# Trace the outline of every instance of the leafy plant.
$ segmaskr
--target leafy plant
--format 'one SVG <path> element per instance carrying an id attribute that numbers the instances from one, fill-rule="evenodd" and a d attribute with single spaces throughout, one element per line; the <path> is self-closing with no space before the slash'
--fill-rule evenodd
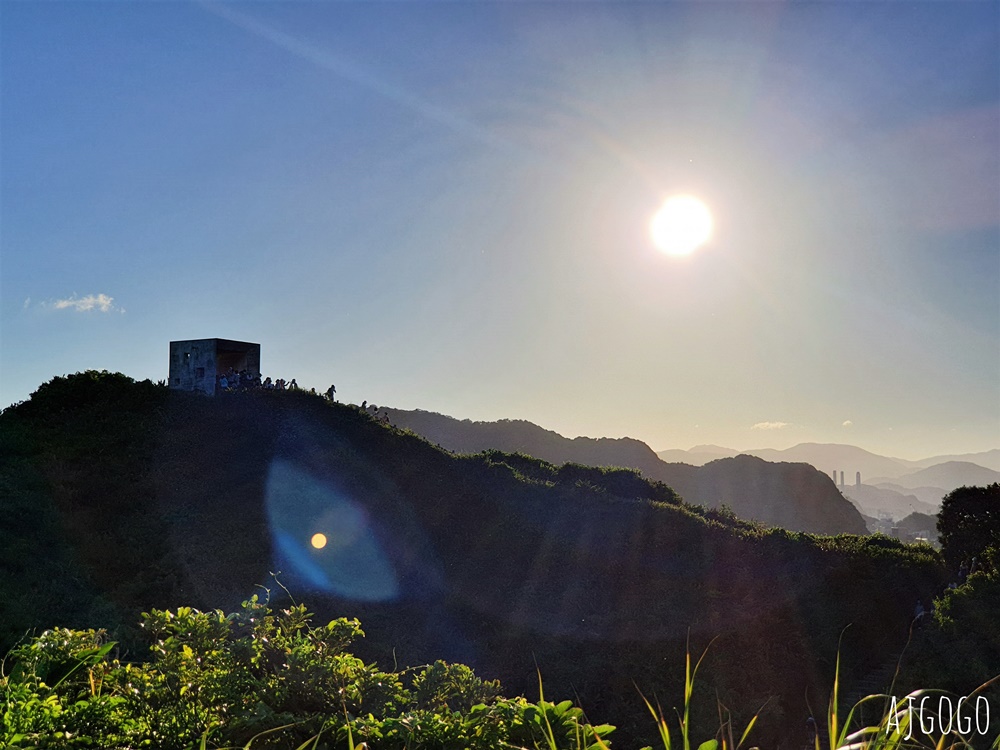
<path id="1" fill-rule="evenodd" d="M 357 621 L 340 618 L 316 627 L 303 604 L 276 611 L 255 596 L 230 615 L 187 608 L 144 613 L 141 626 L 149 642 L 149 661 L 126 664 L 111 656 L 115 646 L 102 631 L 50 630 L 9 654 L 10 669 L 2 676 L 0 702 L 3 720 L 0 746 L 21 748 L 154 747 L 158 750 L 207 750 L 217 748 L 318 750 L 345 747 L 413 748 L 420 747 L 490 750 L 540 742 L 546 731 L 555 748 L 586 750 L 611 731 L 611 726 L 592 727 L 571 703 L 528 702 L 522 698 L 501 698 L 499 682 L 480 680 L 468 667 L 439 661 L 417 670 L 386 673 L 348 653 L 347 648 L 363 633 Z"/>

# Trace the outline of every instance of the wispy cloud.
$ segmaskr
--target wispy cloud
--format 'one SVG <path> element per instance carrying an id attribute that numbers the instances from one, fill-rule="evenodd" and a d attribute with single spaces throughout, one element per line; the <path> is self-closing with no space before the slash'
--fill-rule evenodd
<path id="1" fill-rule="evenodd" d="M 79 313 L 94 312 L 108 313 L 112 312 L 125 313 L 125 309 L 114 302 L 114 298 L 106 294 L 100 293 L 98 294 L 91 294 L 81 297 L 74 294 L 67 298 L 54 300 L 41 303 L 44 308 L 55 310 L 68 310 Z M 26 307 L 30 302 L 30 298 L 25 301 Z"/>
<path id="2" fill-rule="evenodd" d="M 751 426 L 751 430 L 779 430 L 789 426 L 789 423 L 778 421 L 767 421 L 763 422 L 759 422 Z"/>
<path id="3" fill-rule="evenodd" d="M 849 428 L 853 426 L 853 421 L 849 420 L 845 420 L 842 424 L 842 427 L 847 428 Z"/>

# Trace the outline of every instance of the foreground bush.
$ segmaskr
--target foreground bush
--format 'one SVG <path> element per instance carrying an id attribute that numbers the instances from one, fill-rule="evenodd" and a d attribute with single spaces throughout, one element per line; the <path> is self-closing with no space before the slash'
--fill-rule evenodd
<path id="1" fill-rule="evenodd" d="M 0 673 L 0 748 L 77 748 L 181 750 L 250 750 L 273 748 L 289 750 L 432 748 L 436 750 L 498 750 L 524 748 L 551 750 L 609 750 L 610 725 L 592 726 L 570 701 L 546 702 L 539 682 L 539 702 L 501 697 L 499 681 L 482 681 L 467 666 L 443 663 L 388 673 L 351 655 L 346 649 L 363 633 L 357 620 L 339 619 L 314 627 L 304 605 L 276 611 L 254 596 L 237 613 L 203 612 L 188 608 L 144 614 L 141 627 L 151 647 L 148 662 L 124 663 L 113 655 L 117 647 L 99 630 L 52 629 L 10 652 Z M 977 713 L 974 733 L 969 716 L 937 714 L 922 707 L 930 694 L 941 705 L 940 691 L 917 691 L 899 700 L 872 695 L 862 701 L 885 706 L 877 725 L 856 727 L 851 719 L 859 703 L 843 717 L 838 710 L 839 663 L 822 739 L 814 733 L 808 750 L 974 750 L 987 747 Z M 695 677 L 705 654 L 695 664 L 687 654 L 683 705 L 674 722 L 643 698 L 656 726 L 663 750 L 740 750 L 758 719 L 757 715 L 738 733 L 723 705 L 719 704 L 720 725 L 715 737 L 693 745 L 690 710 Z M 921 734 L 925 719 L 941 728 L 935 736 Z M 1000 750 L 1000 738 L 991 742 L 989 750 Z"/>
<path id="2" fill-rule="evenodd" d="M 187 608 L 144 614 L 142 626 L 150 641 L 150 659 L 142 663 L 124 663 L 113 657 L 115 643 L 106 641 L 104 631 L 51 630 L 9 653 L 0 682 L 0 746 L 20 748 L 155 748 L 159 750 L 186 750 L 196 748 L 350 748 L 365 743 L 374 748 L 503 748 L 507 747 L 596 748 L 613 727 L 589 725 L 569 701 L 557 704 L 499 697 L 499 683 L 478 679 L 468 667 L 440 662 L 414 670 L 387 673 L 352 656 L 346 649 L 362 632 L 357 620 L 340 619 L 314 627 L 304 605 L 276 611 L 254 597 L 237 613 L 203 612 Z"/>

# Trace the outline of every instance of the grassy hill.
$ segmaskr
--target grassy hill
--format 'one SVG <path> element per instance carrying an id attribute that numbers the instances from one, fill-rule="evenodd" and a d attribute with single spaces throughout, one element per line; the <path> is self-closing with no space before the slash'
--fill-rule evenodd
<path id="1" fill-rule="evenodd" d="M 695 698 L 696 721 L 718 727 L 716 698 L 733 710 L 738 725 L 767 702 L 756 736 L 761 746 L 797 740 L 806 716 L 823 712 L 842 630 L 845 680 L 861 679 L 903 649 L 916 597 L 930 598 L 948 582 L 938 553 L 879 537 L 821 537 L 764 528 L 680 501 L 672 489 L 629 470 L 550 464 L 528 456 L 494 451 L 468 456 L 449 454 L 417 436 L 378 423 L 363 412 L 301 392 L 255 393 L 212 398 L 177 392 L 114 374 L 88 372 L 47 382 L 27 401 L 0 414 L 0 480 L 6 512 L 0 517 L 0 546 L 7 575 L 2 579 L 0 646 L 6 650 L 29 629 L 57 625 L 117 627 L 124 644 L 140 610 L 181 606 L 233 609 L 276 571 L 292 595 L 323 617 L 359 617 L 368 636 L 358 655 L 389 667 L 444 659 L 469 663 L 483 678 L 499 678 L 509 692 L 533 694 L 540 668 L 550 696 L 577 696 L 593 721 L 616 723 L 618 748 L 653 742 L 656 734 L 635 689 L 657 696 L 666 709 L 681 702 L 685 648 L 699 652 L 715 639 L 700 676 L 705 692 Z M 317 532 L 328 538 L 322 550 L 308 543 Z"/>

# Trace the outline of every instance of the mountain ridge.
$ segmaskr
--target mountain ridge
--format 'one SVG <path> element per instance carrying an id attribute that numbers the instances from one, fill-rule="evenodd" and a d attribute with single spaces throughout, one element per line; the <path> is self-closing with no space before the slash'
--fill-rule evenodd
<path id="1" fill-rule="evenodd" d="M 568 438 L 526 420 L 501 420 L 490 422 L 464 420 L 424 410 L 403 410 L 383 407 L 393 425 L 410 430 L 447 449 L 461 453 L 476 453 L 490 449 L 526 453 L 554 464 L 575 463 L 604 467 L 619 466 L 637 469 L 647 477 L 667 484 L 689 502 L 717 508 L 727 506 L 740 517 L 798 531 L 829 534 L 844 533 L 866 534 L 867 527 L 858 510 L 840 494 L 829 477 L 803 462 L 769 462 L 757 457 L 744 455 L 714 459 L 701 466 L 664 462 L 646 443 L 634 438 Z"/>
<path id="2" fill-rule="evenodd" d="M 879 477 L 872 480 L 873 483 L 890 482 L 911 489 L 933 486 L 950 490 L 963 485 L 987 485 L 1000 481 L 1000 471 L 996 471 L 968 461 L 946 461 L 895 478 Z"/>
<path id="3" fill-rule="evenodd" d="M 864 474 L 889 479 L 902 476 L 894 471 L 915 471 L 948 462 L 968 462 L 993 471 L 1000 471 L 1000 448 L 964 454 L 951 454 L 936 456 L 915 460 L 898 458 L 875 453 L 851 444 L 841 443 L 802 442 L 785 449 L 751 448 L 740 450 L 714 445 L 698 445 L 686 450 L 682 449 L 667 449 L 655 452 L 660 456 L 669 456 L 671 461 L 686 455 L 695 457 L 713 454 L 726 455 L 748 454 L 763 457 L 781 455 L 801 456 L 810 452 L 817 453 L 823 449 L 834 449 L 829 452 L 839 452 L 843 459 L 850 460 L 851 456 L 881 462 L 888 466 L 897 465 L 906 469 L 895 469 L 884 475 L 849 466 L 831 466 L 841 458 L 833 456 L 820 458 L 820 463 L 831 464 L 829 472 L 835 468 L 846 472 L 862 470 Z M 828 470 L 817 466 L 821 470 Z"/>

